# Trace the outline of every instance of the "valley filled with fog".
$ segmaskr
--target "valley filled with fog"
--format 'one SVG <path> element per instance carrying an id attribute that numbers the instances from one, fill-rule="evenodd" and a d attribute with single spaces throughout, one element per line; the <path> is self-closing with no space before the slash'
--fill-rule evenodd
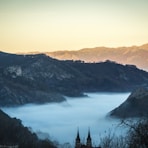
<path id="1" fill-rule="evenodd" d="M 86 93 L 87 97 L 80 97 L 74 98 L 66 97 L 67 101 L 60 103 L 51 103 L 40 105 L 33 104 L 25 105 L 20 107 L 16 107 L 2 108 L 2 110 L 12 117 L 15 117 L 21 119 L 23 124 L 28 127 L 30 127 L 33 131 L 38 133 L 42 138 L 50 138 L 51 140 L 55 140 L 60 143 L 64 143 L 68 142 L 74 145 L 77 132 L 78 127 L 79 128 L 80 136 L 82 142 L 86 141 L 88 130 L 89 127 L 90 129 L 93 144 L 97 145 L 101 136 L 107 135 L 108 131 L 114 132 L 118 134 L 123 134 L 125 130 L 119 126 L 120 120 L 110 118 L 106 117 L 109 112 L 126 100 L 130 93 Z"/>

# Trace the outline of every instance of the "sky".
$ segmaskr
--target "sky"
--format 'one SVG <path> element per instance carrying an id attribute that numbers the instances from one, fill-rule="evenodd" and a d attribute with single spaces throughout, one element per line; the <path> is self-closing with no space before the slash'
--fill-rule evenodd
<path id="1" fill-rule="evenodd" d="M 140 45 L 144 44 L 148 42 L 148 0 L 0 0 L 0 51 L 11 52 L 27 52 L 38 51 L 42 52 L 46 51 L 69 50 L 78 50 L 83 48 L 100 47 L 98 46 L 114 47 L 125 46 Z"/>

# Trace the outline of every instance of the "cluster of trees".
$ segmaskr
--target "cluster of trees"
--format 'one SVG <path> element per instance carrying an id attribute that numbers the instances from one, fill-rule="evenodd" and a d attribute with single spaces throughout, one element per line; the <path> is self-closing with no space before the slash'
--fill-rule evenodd
<path id="1" fill-rule="evenodd" d="M 105 137 L 100 140 L 100 147 L 103 148 L 148 148 L 148 119 L 144 119 L 140 120 L 136 121 L 138 122 L 124 121 L 121 123 L 130 129 L 128 131 L 125 137 L 122 136 L 116 137 L 115 135 L 110 133 Z"/>

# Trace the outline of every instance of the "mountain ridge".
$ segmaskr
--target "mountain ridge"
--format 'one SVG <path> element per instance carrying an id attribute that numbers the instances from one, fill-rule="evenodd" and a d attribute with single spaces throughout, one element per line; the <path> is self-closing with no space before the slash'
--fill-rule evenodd
<path id="1" fill-rule="evenodd" d="M 140 46 L 133 46 L 127 47 L 125 46 L 113 48 L 107 47 L 103 47 L 86 48 L 74 51 L 63 51 L 45 52 L 41 52 L 53 58 L 60 60 L 80 60 L 86 62 L 92 62 L 90 63 L 96 62 L 100 62 L 108 60 L 115 61 L 118 63 L 125 64 L 129 64 L 136 65 L 138 68 L 143 69 L 148 71 L 148 44 L 144 44 Z M 35 52 L 35 54 L 37 53 L 41 53 L 39 52 Z M 26 54 L 31 54 L 29 53 L 23 53 Z M 33 52 L 30 53 L 33 54 Z"/>
<path id="2" fill-rule="evenodd" d="M 21 105 L 28 103 L 35 103 L 58 102 L 65 101 L 64 96 L 78 96 L 83 95 L 84 92 L 92 92 L 99 91 L 106 92 L 130 91 L 140 86 L 148 86 L 148 73 L 142 70 L 137 69 L 136 66 L 130 65 L 122 65 L 108 60 L 108 61 L 97 63 L 85 63 L 81 61 L 71 61 L 73 60 L 65 61 L 60 61 L 49 57 L 43 54 L 31 55 L 20 55 L 4 53 L 0 52 L 0 106 L 4 106 Z"/>

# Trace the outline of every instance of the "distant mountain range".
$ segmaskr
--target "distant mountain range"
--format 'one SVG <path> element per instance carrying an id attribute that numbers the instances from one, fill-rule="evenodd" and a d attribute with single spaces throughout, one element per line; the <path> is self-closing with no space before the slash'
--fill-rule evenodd
<path id="1" fill-rule="evenodd" d="M 45 54 L 51 57 L 61 60 L 81 60 L 87 62 L 100 62 L 108 60 L 115 61 L 122 64 L 129 64 L 136 65 L 138 68 L 143 69 L 148 71 L 148 44 L 143 44 L 145 45 L 139 46 L 126 47 L 112 48 L 103 47 L 89 48 L 85 48 L 80 50 L 74 51 L 63 51 L 49 52 L 45 52 Z"/>
<path id="2" fill-rule="evenodd" d="M 65 100 L 64 96 L 78 96 L 83 95 L 83 92 L 106 91 L 112 91 L 116 92 L 123 91 L 131 91 L 136 88 L 143 86 L 148 87 L 148 72 L 143 71 L 138 69 L 132 65 L 126 65 L 124 66 L 111 61 L 107 61 L 99 63 L 86 63 L 79 61 L 60 61 L 49 57 L 43 54 L 31 55 L 21 55 L 11 54 L 0 52 L 0 106 L 5 106 L 20 105 L 28 103 L 34 103 L 57 102 Z"/>

